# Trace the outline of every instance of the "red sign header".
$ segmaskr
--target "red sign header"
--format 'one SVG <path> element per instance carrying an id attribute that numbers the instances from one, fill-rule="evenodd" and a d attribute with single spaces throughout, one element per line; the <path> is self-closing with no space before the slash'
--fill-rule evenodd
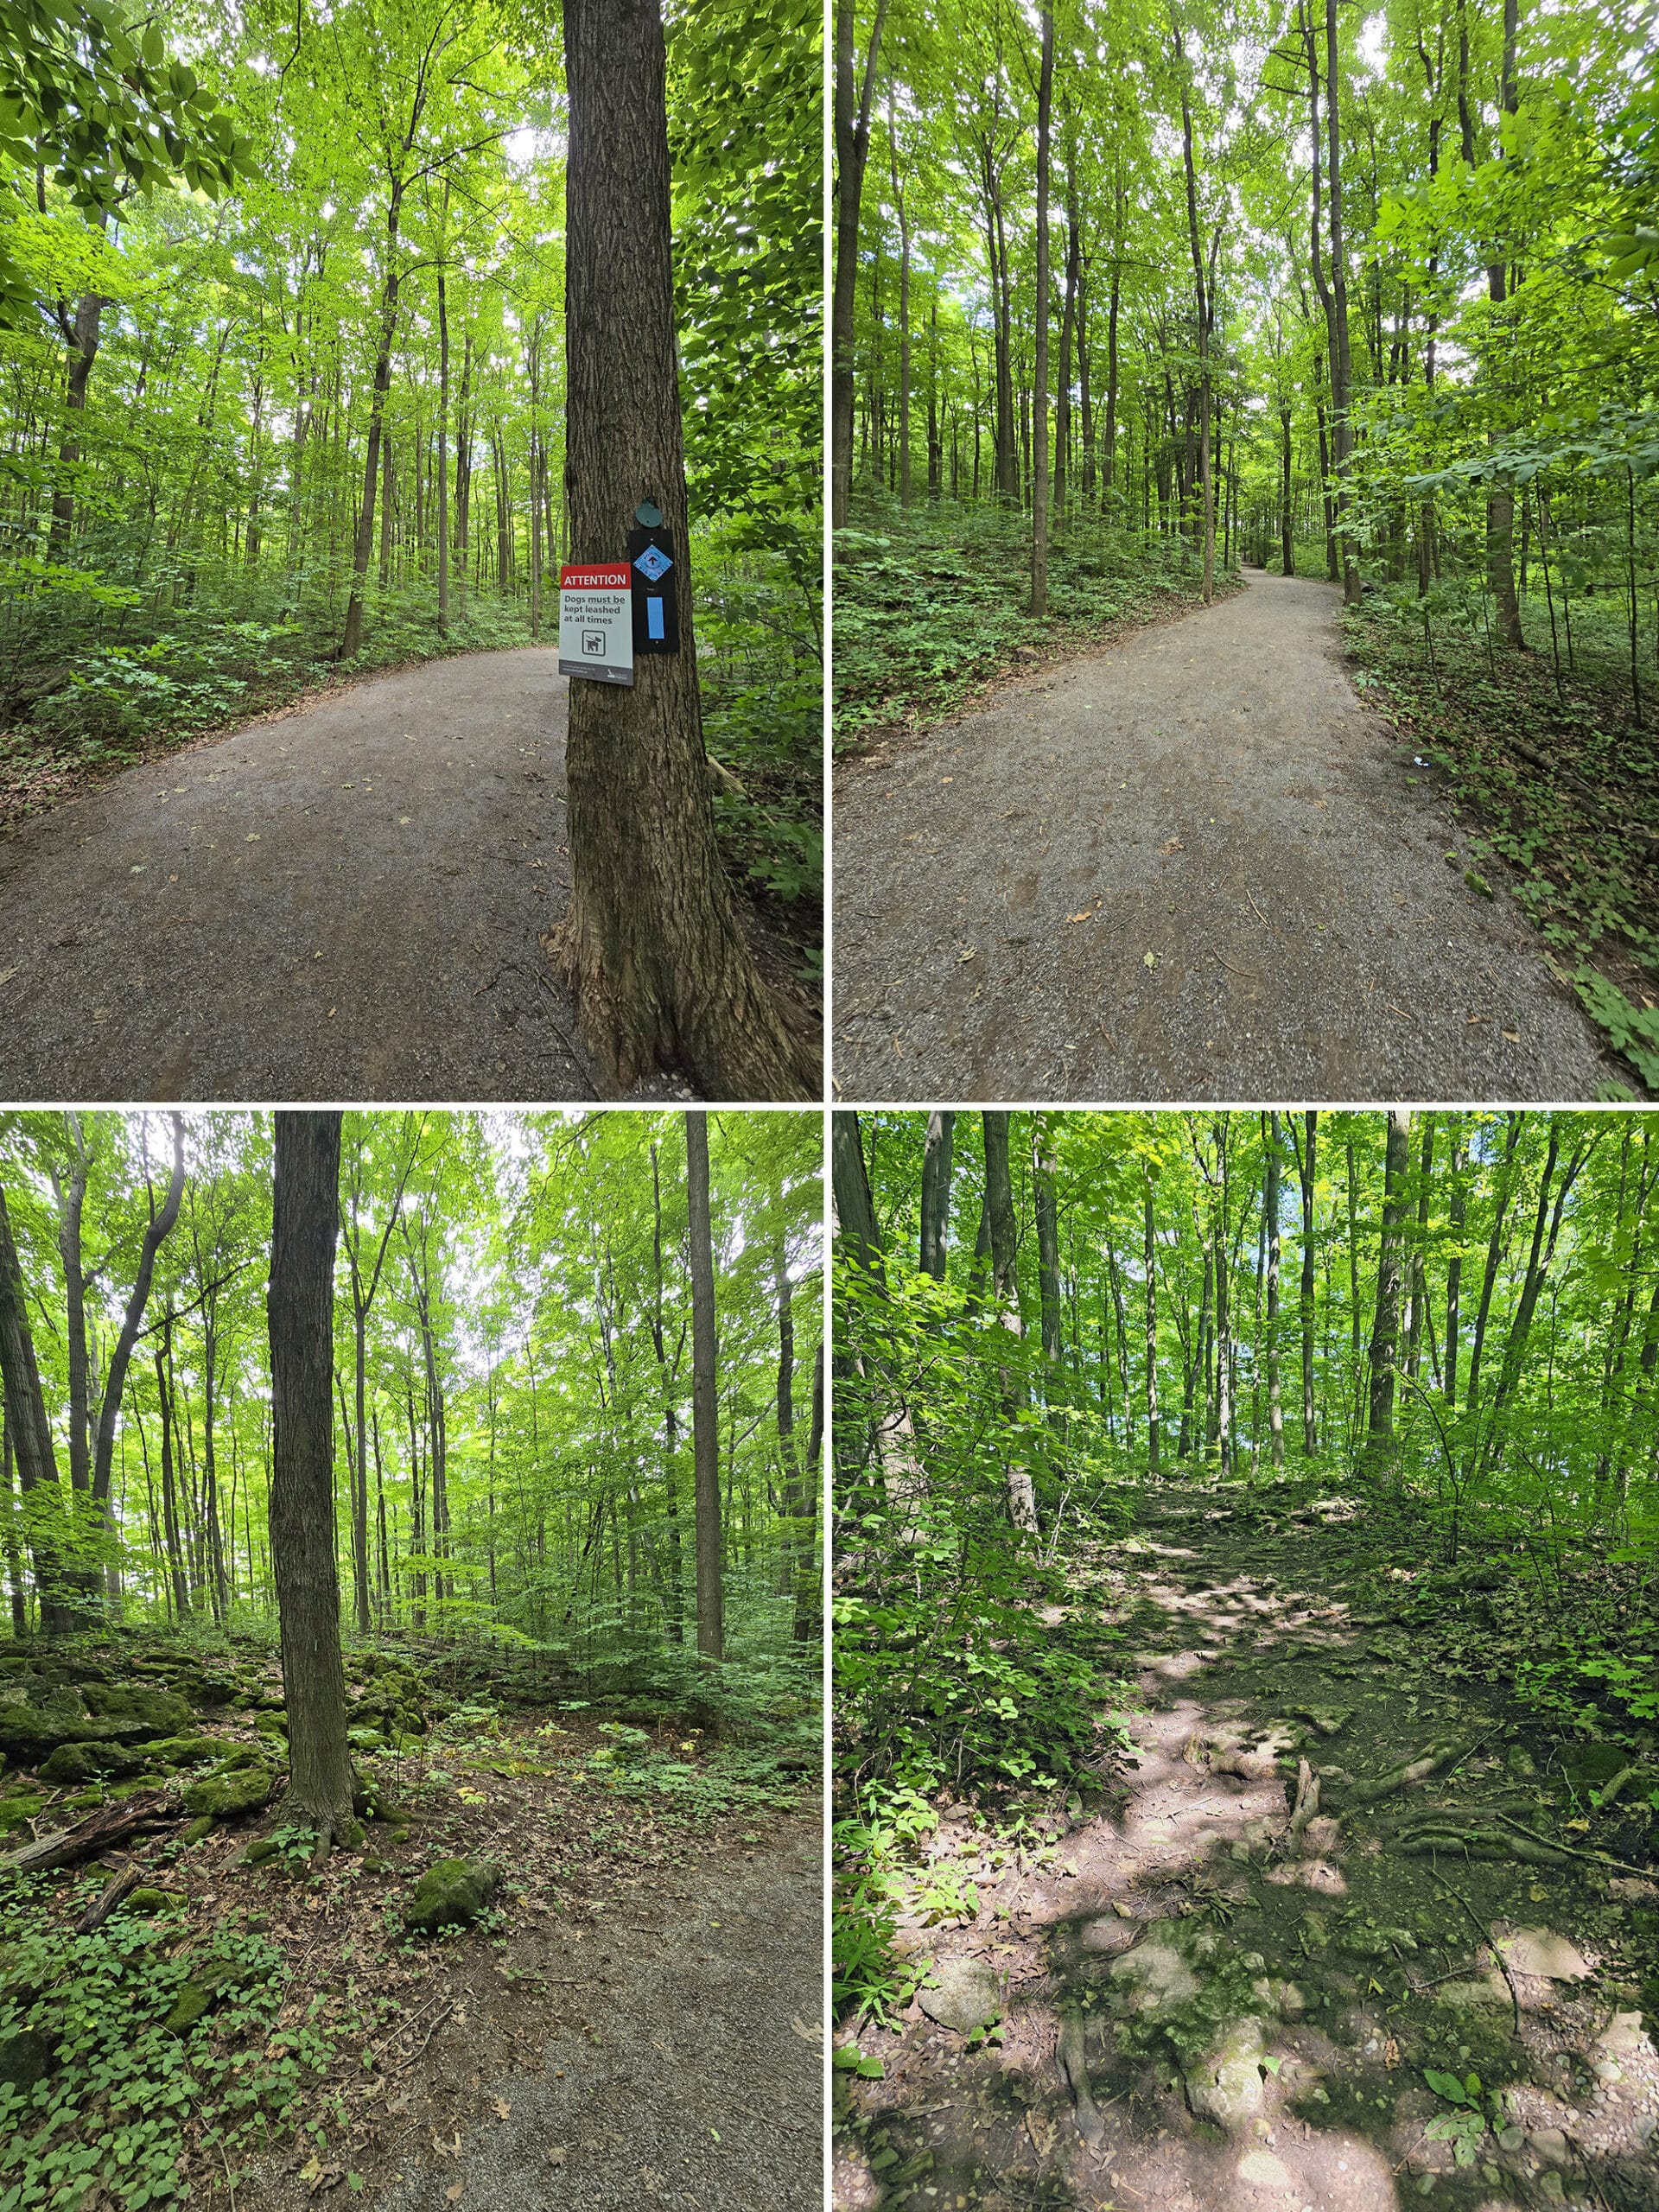
<path id="1" fill-rule="evenodd" d="M 625 562 L 592 566 L 562 566 L 560 575 L 560 589 L 629 590 L 631 583 L 630 569 Z"/>

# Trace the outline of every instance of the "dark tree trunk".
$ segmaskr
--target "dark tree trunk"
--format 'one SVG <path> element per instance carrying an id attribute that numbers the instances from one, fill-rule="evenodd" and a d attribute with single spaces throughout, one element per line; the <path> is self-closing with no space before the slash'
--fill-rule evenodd
<path id="1" fill-rule="evenodd" d="M 568 483 L 573 561 L 588 563 L 620 557 L 639 502 L 653 500 L 663 513 L 679 561 L 680 651 L 639 657 L 632 687 L 578 680 L 570 684 L 567 778 L 573 897 L 556 938 L 556 959 L 575 993 L 583 1036 L 611 1082 L 622 1090 L 664 1065 L 683 1068 L 711 1097 L 771 1098 L 817 1096 L 821 1082 L 817 1043 L 804 1024 L 794 1033 L 740 933 L 716 848 L 697 687 L 675 327 L 663 28 L 657 0 L 568 0 L 564 16 L 570 111 L 567 193 Z"/>
<path id="2" fill-rule="evenodd" d="M 1005 1110 L 982 1113 L 986 1175 L 986 1202 L 989 1227 L 993 1288 L 998 1319 L 1014 1338 L 1024 1337 L 1016 1267 L 1017 1240 L 1009 1163 L 1009 1114 Z M 1007 1443 L 1005 1478 L 1009 1516 L 1016 1530 L 1034 1535 L 1038 1528 L 1033 1476 L 1016 1429 L 1016 1416 L 1023 1398 L 1014 1370 L 1005 1365 L 1000 1372 Z"/>
<path id="3" fill-rule="evenodd" d="M 284 1813 L 317 1830 L 317 1859 L 353 1828 L 354 1784 L 348 1749 L 333 1506 L 333 1312 L 341 1116 L 338 1112 L 278 1112 L 276 1117 L 274 1210 L 268 1310 L 271 1367 L 273 1447 L 269 1531 L 278 1608 L 291 1763 Z"/>
<path id="4" fill-rule="evenodd" d="M 855 391 L 854 332 L 861 195 L 869 145 L 869 118 L 887 0 L 878 0 L 861 81 L 855 81 L 855 10 L 853 0 L 836 0 L 835 23 L 834 127 L 836 164 L 836 248 L 831 316 L 831 415 L 832 525 L 839 529 L 847 522 L 850 489 Z"/>
<path id="5" fill-rule="evenodd" d="M 1306 1111 L 1304 1141 L 1298 1161 L 1301 1202 L 1301 1264 L 1300 1289 L 1303 1432 L 1304 1456 L 1313 1459 L 1318 1451 L 1317 1414 L 1314 1390 L 1314 1348 L 1316 1314 L 1315 1229 L 1314 1192 L 1318 1122 L 1317 1110 Z"/>
<path id="6" fill-rule="evenodd" d="M 1405 1185 L 1409 1166 L 1409 1111 L 1395 1108 L 1389 1112 L 1385 1157 L 1385 1190 L 1375 1313 L 1370 1345 L 1367 1456 L 1375 1469 L 1391 1464 L 1394 1454 L 1393 1418 L 1399 1329 L 1402 1268 L 1401 1225 L 1405 1210 Z"/>
<path id="7" fill-rule="evenodd" d="M 695 1477 L 697 1649 L 713 1691 L 723 1658 L 723 1569 L 719 1468 L 716 1324 L 710 1218 L 709 1172 L 706 1114 L 696 1110 L 686 1114 L 688 1230 L 692 1306 L 693 1368 L 693 1434 Z"/>
<path id="8" fill-rule="evenodd" d="M 954 1112 L 937 1109 L 929 1115 L 925 1146 L 921 1187 L 920 1269 L 938 1281 L 944 1281 L 946 1266 L 944 1238 L 950 1199 Z"/>
<path id="9" fill-rule="evenodd" d="M 59 1472 L 27 1313 L 26 1296 L 3 1195 L 0 1189 L 0 1386 L 3 1386 L 8 1434 L 24 1498 L 40 1484 L 59 1484 Z M 42 1633 L 50 1636 L 69 1633 L 80 1624 L 75 1605 L 66 1601 L 60 1564 L 49 1543 L 37 1539 L 31 1543 Z"/>

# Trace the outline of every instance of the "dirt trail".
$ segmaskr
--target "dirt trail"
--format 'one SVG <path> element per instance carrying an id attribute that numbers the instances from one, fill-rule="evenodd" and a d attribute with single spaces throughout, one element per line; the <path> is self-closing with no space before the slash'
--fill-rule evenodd
<path id="1" fill-rule="evenodd" d="M 901 2042 L 870 2032 L 863 2047 L 886 2059 L 885 2077 L 855 2083 L 837 2155 L 836 2201 L 844 2212 L 904 2205 L 1004 2211 L 1039 2205 L 1129 2212 L 1395 2212 L 1421 2197 L 1465 2212 L 1580 2202 L 1618 2212 L 1659 2207 L 1659 2058 L 1615 1955 L 1631 1912 L 1651 1914 L 1656 1885 L 1589 1866 L 1408 1852 L 1408 1833 L 1433 1807 L 1461 1821 L 1504 1807 L 1552 1834 L 1560 1821 L 1506 1712 L 1414 1665 L 1405 1630 L 1349 1611 L 1314 1531 L 1253 1532 L 1215 1498 L 1183 1505 L 1166 1492 L 1148 1535 L 1072 1578 L 1078 1605 L 1127 1630 L 1144 1707 L 1128 1720 L 1135 1764 L 1109 1811 L 1057 1824 L 1052 1842 L 980 1880 L 974 1923 L 902 1936 L 972 2008 L 994 1969 L 1005 2027 L 1001 2049 L 978 2048 L 912 2006 Z M 1457 2110 L 1425 2082 L 1425 2068 L 1479 2077 L 1484 2107 L 1466 2164 L 1433 2120 Z M 1434 1777 L 1364 1801 L 1364 1783 L 1437 1745 L 1454 1745 Z M 1318 1773 L 1325 1804 L 1293 1827 L 1297 1759 Z M 941 1840 L 972 1858 L 972 1820 L 957 1808 Z"/>
<path id="2" fill-rule="evenodd" d="M 384 2212 L 448 2212 L 456 2203 L 499 2212 L 820 2212 L 823 2183 L 822 1834 L 817 1821 L 796 1821 L 746 1859 L 731 1851 L 690 1869 L 660 1869 L 626 1917 L 613 1905 L 589 1929 L 522 1927 L 500 1950 L 495 1991 L 455 1981 L 453 2007 L 423 2057 L 417 2091 L 393 2101 L 366 2155 L 365 2188 L 348 2201 Z M 261 2212 L 296 2212 L 315 2200 L 296 2171 L 309 2145 L 302 2145 L 238 2196 Z"/>
<path id="3" fill-rule="evenodd" d="M 985 709 L 848 772 L 838 793 L 835 855 L 836 1081 L 846 1097 L 1152 1100 L 1251 1097 L 1591 1099 L 1617 1073 L 1584 1014 L 1545 969 L 1541 944 L 1513 902 L 1467 884 L 1465 843 L 1433 785 L 1352 689 L 1341 660 L 1333 587 L 1252 572 L 1242 594 L 1089 658 L 1038 669 L 1003 687 Z"/>
<path id="4" fill-rule="evenodd" d="M 0 1096 L 47 1099 L 580 1099 L 599 1096 L 594 1069 L 576 1037 L 573 1007 L 538 943 L 569 894 L 563 796 L 566 688 L 550 646 L 457 657 L 360 683 L 280 717 L 138 767 L 80 799 L 0 834 Z"/>

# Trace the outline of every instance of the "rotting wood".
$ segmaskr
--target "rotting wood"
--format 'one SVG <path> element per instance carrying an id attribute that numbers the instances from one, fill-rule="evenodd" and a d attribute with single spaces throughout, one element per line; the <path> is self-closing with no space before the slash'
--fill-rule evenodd
<path id="1" fill-rule="evenodd" d="M 15 1872 L 44 1872 L 79 1862 L 130 1836 L 143 1827 L 166 1823 L 183 1818 L 183 1807 L 175 1795 L 169 1790 L 159 1790 L 130 1797 L 98 1808 L 73 1827 L 49 1834 L 0 1860 L 0 1869 Z"/>

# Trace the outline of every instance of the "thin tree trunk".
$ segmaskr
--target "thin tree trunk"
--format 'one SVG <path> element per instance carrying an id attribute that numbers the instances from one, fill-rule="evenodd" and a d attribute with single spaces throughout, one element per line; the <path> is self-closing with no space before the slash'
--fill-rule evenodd
<path id="1" fill-rule="evenodd" d="M 693 1434 L 695 1476 L 697 1648 L 710 1694 L 716 1689 L 724 1654 L 723 1615 L 723 1562 L 719 1460 L 716 1321 L 712 1249 L 707 1116 L 700 1111 L 688 1111 L 684 1117 L 687 1153 L 688 1232 L 692 1307 L 693 1375 Z"/>

